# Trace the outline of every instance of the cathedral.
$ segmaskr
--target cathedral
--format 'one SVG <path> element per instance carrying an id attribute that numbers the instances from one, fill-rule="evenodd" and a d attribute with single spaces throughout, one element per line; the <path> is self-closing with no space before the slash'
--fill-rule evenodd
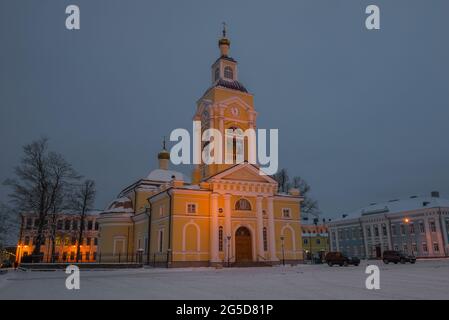
<path id="1" fill-rule="evenodd" d="M 163 150 L 158 154 L 159 168 L 152 171 L 145 177 L 124 188 L 119 194 L 105 209 L 97 220 L 99 227 L 98 257 L 104 262 L 136 261 L 153 265 L 161 265 L 172 267 L 207 266 L 270 265 L 282 263 L 297 263 L 303 261 L 303 255 L 300 222 L 300 205 L 302 198 L 297 188 L 279 194 L 277 182 L 269 176 L 261 174 L 259 166 L 246 161 L 230 164 L 196 164 L 191 179 L 179 172 L 170 169 L 170 153 L 166 150 L 164 142 Z M 225 135 L 226 129 L 255 129 L 257 117 L 253 101 L 254 97 L 238 80 L 237 61 L 229 55 L 230 43 L 224 28 L 222 37 L 218 41 L 220 56 L 211 66 L 211 85 L 198 101 L 193 119 L 201 122 L 201 128 L 215 128 Z M 235 152 L 235 146 L 229 150 Z M 245 149 L 245 161 L 248 154 Z"/>

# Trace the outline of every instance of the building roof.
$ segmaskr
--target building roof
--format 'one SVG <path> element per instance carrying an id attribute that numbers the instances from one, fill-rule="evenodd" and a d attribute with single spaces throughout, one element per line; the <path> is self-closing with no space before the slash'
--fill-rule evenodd
<path id="1" fill-rule="evenodd" d="M 134 212 L 132 201 L 127 197 L 122 197 L 114 200 L 108 205 L 104 211 L 106 213 L 118 212 L 123 213 Z"/>
<path id="2" fill-rule="evenodd" d="M 395 199 L 387 201 L 377 203 L 373 203 L 367 206 L 358 209 L 347 214 L 346 213 L 344 218 L 338 220 L 338 221 L 368 216 L 378 214 L 390 214 L 402 212 L 413 211 L 421 209 L 444 207 L 449 208 L 449 199 L 445 199 L 437 197 L 427 196 L 412 196 L 412 197 L 401 199 Z"/>
<path id="3" fill-rule="evenodd" d="M 214 87 L 222 87 L 226 88 L 243 92 L 247 93 L 248 92 L 244 85 L 239 82 L 240 81 L 234 80 L 228 80 L 220 78 L 213 86 Z"/>
<path id="4" fill-rule="evenodd" d="M 156 169 L 152 171 L 151 171 L 145 179 L 148 180 L 161 182 L 159 181 L 165 182 L 169 182 L 174 179 L 183 181 L 188 182 L 189 179 L 183 174 L 177 171 L 172 170 Z"/>

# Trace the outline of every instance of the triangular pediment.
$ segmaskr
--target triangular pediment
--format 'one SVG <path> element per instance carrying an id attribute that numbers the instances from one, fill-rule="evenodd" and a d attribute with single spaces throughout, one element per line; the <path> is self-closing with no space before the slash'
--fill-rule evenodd
<path id="1" fill-rule="evenodd" d="M 263 183 L 276 184 L 275 180 L 269 176 L 260 174 L 260 169 L 253 165 L 246 163 L 242 164 L 238 164 L 210 178 L 210 180 L 240 181 L 250 182 Z"/>

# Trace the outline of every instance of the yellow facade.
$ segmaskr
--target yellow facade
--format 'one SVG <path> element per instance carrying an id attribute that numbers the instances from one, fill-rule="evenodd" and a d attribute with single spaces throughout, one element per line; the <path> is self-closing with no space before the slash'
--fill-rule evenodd
<path id="1" fill-rule="evenodd" d="M 275 264 L 282 260 L 293 263 L 303 260 L 303 253 L 300 220 L 300 204 L 302 198 L 297 190 L 292 190 L 287 194 L 277 194 L 277 182 L 267 175 L 261 175 L 259 167 L 246 161 L 232 164 L 198 164 L 193 171 L 191 184 L 181 173 L 168 169 L 169 155 L 165 148 L 159 155 L 159 169 L 154 170 L 145 178 L 124 189 L 118 198 L 107 207 L 98 220 L 100 224 L 100 240 L 99 245 L 103 261 L 117 261 L 125 256 L 133 261 L 140 261 L 156 265 L 179 266 L 202 266 L 236 264 Z M 198 101 L 193 120 L 201 121 L 202 129 L 213 128 L 218 130 L 225 136 L 225 129 L 256 129 L 256 114 L 253 97 L 238 80 L 237 62 L 228 55 L 230 41 L 224 37 L 220 41 L 221 57 L 211 66 L 212 85 Z M 248 145 L 244 144 L 244 160 L 248 159 Z"/>

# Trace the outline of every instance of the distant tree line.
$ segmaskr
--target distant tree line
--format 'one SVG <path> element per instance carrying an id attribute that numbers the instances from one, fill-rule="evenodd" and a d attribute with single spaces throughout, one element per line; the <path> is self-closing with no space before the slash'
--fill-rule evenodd
<path id="1" fill-rule="evenodd" d="M 94 180 L 83 179 L 61 154 L 48 150 L 48 139 L 42 138 L 23 146 L 23 155 L 19 164 L 15 168 L 15 178 L 7 180 L 3 183 L 11 188 L 10 199 L 14 207 L 14 211 L 20 214 L 24 212 L 36 214 L 38 218 L 37 231 L 34 248 L 32 254 L 36 259 L 40 260 L 40 248 L 45 242 L 45 231 L 49 231 L 51 246 L 52 261 L 55 255 L 55 243 L 58 215 L 64 211 L 71 211 L 74 215 L 78 215 L 80 219 L 78 234 L 78 239 L 82 239 L 85 220 L 88 211 L 93 209 L 96 191 Z M 78 241 L 76 256 L 78 261 L 80 254 L 80 241 Z"/>

